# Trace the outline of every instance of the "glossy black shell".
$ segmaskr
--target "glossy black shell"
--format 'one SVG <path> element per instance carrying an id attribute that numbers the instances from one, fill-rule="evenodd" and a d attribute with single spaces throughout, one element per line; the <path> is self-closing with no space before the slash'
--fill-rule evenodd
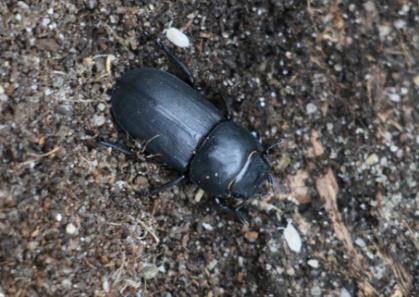
<path id="1" fill-rule="evenodd" d="M 196 91 L 184 82 L 172 74 L 153 68 L 141 68 L 127 71 L 117 83 L 112 94 L 112 113 L 118 125 L 133 137 L 146 141 L 151 140 L 147 146 L 147 151 L 153 154 L 159 154 L 165 163 L 180 172 L 186 172 L 190 161 L 202 138 L 207 135 L 212 128 L 223 119 L 216 107 L 206 100 Z"/>
<path id="2" fill-rule="evenodd" d="M 224 119 L 215 106 L 203 98 L 200 94 L 187 84 L 178 78 L 166 72 L 151 68 L 141 68 L 128 71 L 118 81 L 112 94 L 112 113 L 117 124 L 132 137 L 148 143 L 146 147 L 148 152 L 159 155 L 166 164 L 180 172 L 187 174 L 190 180 L 194 182 L 212 196 L 225 198 L 233 196 L 247 198 L 254 194 L 270 169 L 263 155 L 261 145 L 249 131 L 231 121 Z"/>
<path id="3" fill-rule="evenodd" d="M 214 195 L 218 197 L 228 196 L 229 192 L 230 184 L 245 165 L 250 154 L 258 149 L 258 143 L 255 137 L 244 128 L 231 121 L 224 121 L 217 125 L 205 139 L 199 149 L 199 153 L 192 159 L 190 169 L 190 174 L 192 181 L 196 183 L 201 188 L 207 191 L 211 190 Z"/>

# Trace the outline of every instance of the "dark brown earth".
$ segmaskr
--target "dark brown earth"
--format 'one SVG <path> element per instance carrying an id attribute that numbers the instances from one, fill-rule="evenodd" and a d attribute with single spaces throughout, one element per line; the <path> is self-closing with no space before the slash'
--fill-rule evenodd
<path id="1" fill-rule="evenodd" d="M 0 296 L 366 296 L 419 296 L 418 222 L 419 136 L 419 10 L 417 1 L 172 1 L 7 1 L 0 1 Z M 140 152 L 138 163 L 96 144 L 97 136 L 115 140 L 119 137 L 109 112 L 109 92 L 117 78 L 130 67 L 144 65 L 167 69 L 168 61 L 153 43 L 159 37 L 190 66 L 207 98 L 218 103 L 222 96 L 231 100 L 236 121 L 260 133 L 265 144 L 283 142 L 272 154 L 277 191 L 249 208 L 250 224 L 245 227 L 216 208 L 210 198 L 195 199 L 199 189 L 192 185 L 183 185 L 152 198 L 140 197 L 135 190 L 166 182 L 176 174 Z M 193 45 L 187 49 L 177 48 L 166 39 L 162 31 L 170 25 L 184 30 Z M 288 221 L 297 229 L 302 239 L 302 251 L 292 252 L 283 234 Z"/>

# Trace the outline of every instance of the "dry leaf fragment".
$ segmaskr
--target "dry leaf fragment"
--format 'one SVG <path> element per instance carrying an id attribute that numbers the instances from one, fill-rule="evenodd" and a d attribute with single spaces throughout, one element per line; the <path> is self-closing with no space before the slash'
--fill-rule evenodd
<path id="1" fill-rule="evenodd" d="M 309 176 L 307 172 L 303 170 L 298 170 L 300 171 L 297 171 L 296 175 L 289 175 L 287 178 L 288 186 L 290 190 L 290 195 L 295 198 L 298 202 L 300 204 L 305 204 L 310 202 L 311 201 L 311 197 L 309 195 L 308 189 L 306 185 L 306 180 L 307 180 Z"/>

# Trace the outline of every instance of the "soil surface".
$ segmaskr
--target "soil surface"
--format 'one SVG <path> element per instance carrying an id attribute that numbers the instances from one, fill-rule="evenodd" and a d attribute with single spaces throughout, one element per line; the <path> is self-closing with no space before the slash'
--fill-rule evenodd
<path id="1" fill-rule="evenodd" d="M 127 0 L 45 1 L 6 1 L 0 3 L 0 296 L 393 296 L 419 296 L 418 222 L 419 184 L 419 9 L 416 1 L 299 1 L 293 0 L 273 1 L 131 1 Z M 222 97 L 231 101 L 235 121 L 259 133 L 266 146 L 281 141 L 271 152 L 276 191 L 249 202 L 249 224 L 244 225 L 216 207 L 214 202 L 191 184 L 182 185 L 153 197 L 145 197 L 135 193 L 138 189 L 156 186 L 176 177 L 176 173 L 141 151 L 141 145 L 118 134 L 109 111 L 110 92 L 116 80 L 125 70 L 138 66 L 149 66 L 168 70 L 169 61 L 153 42 L 159 38 L 189 65 L 203 94 L 221 108 Z M 124 141 L 138 152 L 135 160 L 97 144 L 96 137 Z M 182 29 L 190 39 L 191 48 L 176 48 L 166 37 L 163 31 L 171 26 Z"/>

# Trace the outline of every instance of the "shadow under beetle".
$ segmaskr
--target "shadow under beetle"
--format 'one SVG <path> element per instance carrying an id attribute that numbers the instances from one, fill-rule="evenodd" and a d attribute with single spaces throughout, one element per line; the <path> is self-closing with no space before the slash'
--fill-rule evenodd
<path id="1" fill-rule="evenodd" d="M 256 194 L 264 181 L 268 180 L 272 186 L 271 166 L 267 156 L 267 150 L 263 149 L 262 145 L 249 131 L 232 121 L 230 115 L 223 116 L 213 104 L 203 98 L 193 86 L 194 79 L 187 67 L 162 43 L 157 42 L 158 46 L 166 53 L 170 60 L 182 74 L 183 80 L 167 72 L 153 68 L 138 68 L 128 71 L 117 81 L 111 96 L 111 110 L 115 121 L 120 128 L 133 138 L 148 141 L 146 151 L 153 154 L 158 154 L 167 165 L 181 173 L 180 177 L 147 193 L 152 195 L 173 186 L 186 179 L 196 184 L 215 200 L 224 210 L 233 210 L 241 221 L 244 215 L 239 211 L 246 200 Z M 127 150 L 113 143 L 101 141 L 104 145 L 110 146 L 126 154 L 131 154 Z"/>

